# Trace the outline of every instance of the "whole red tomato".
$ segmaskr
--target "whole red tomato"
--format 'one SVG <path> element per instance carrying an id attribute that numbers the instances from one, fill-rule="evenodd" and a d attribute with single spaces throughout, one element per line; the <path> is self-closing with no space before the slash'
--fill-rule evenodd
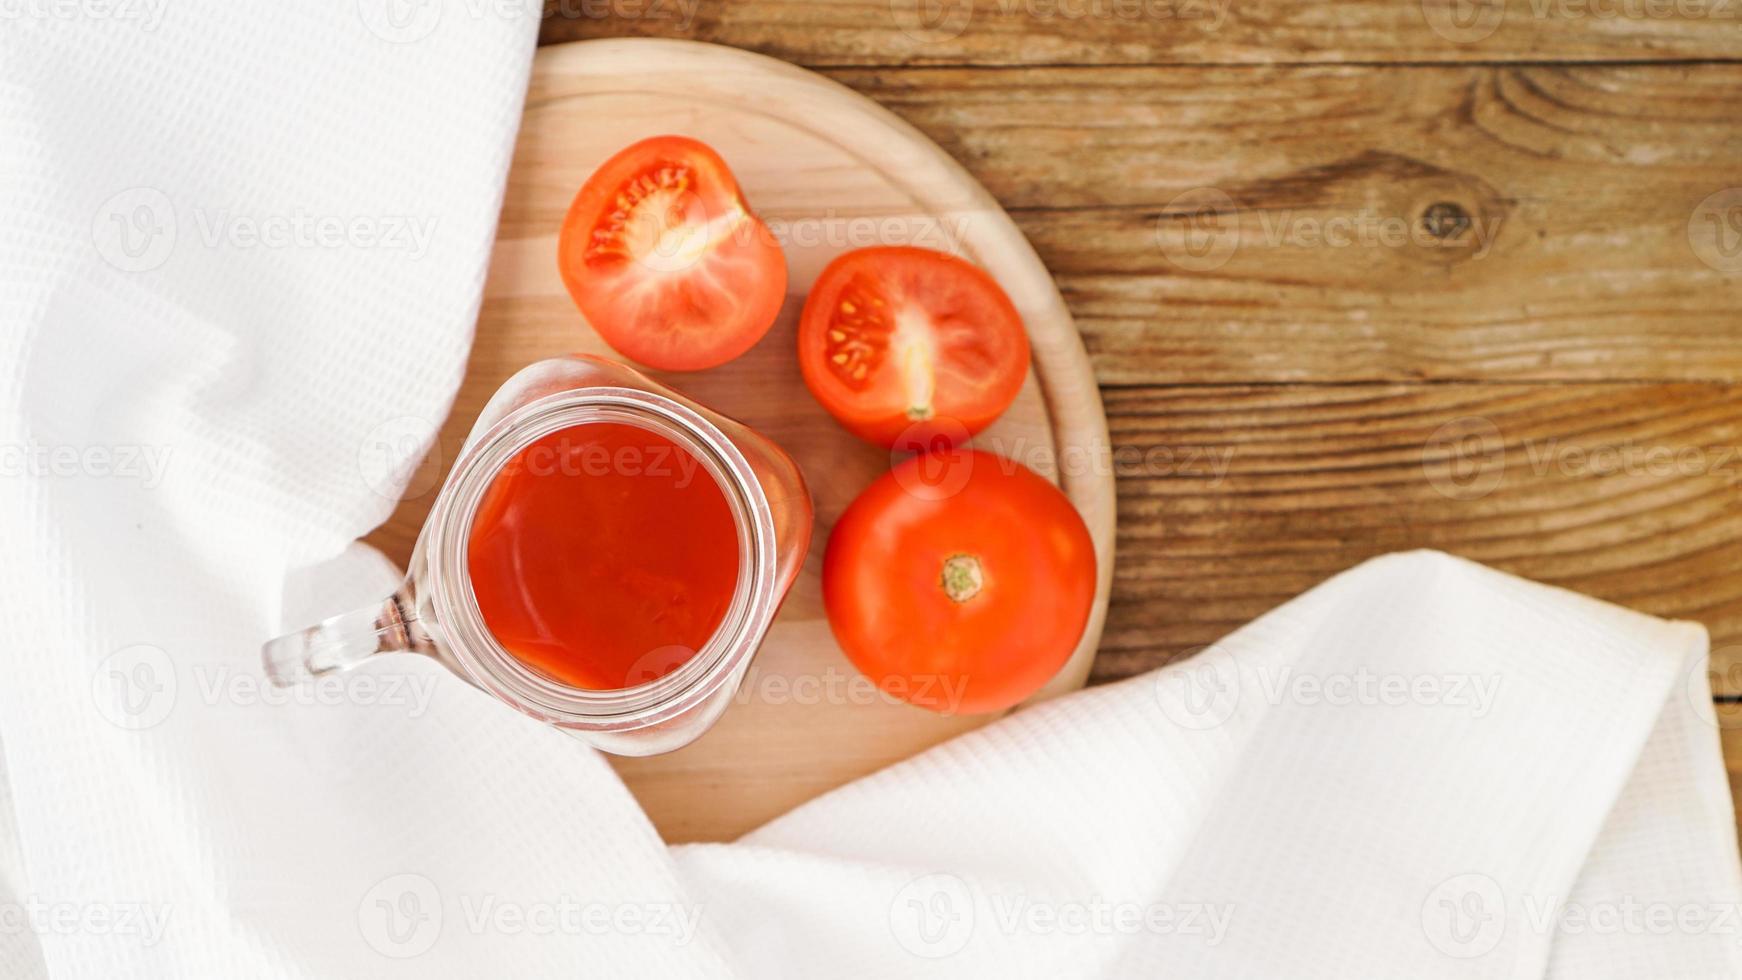
<path id="1" fill-rule="evenodd" d="M 1009 708 L 1039 690 L 1070 658 L 1088 623 L 1096 587 L 1096 562 L 1092 540 L 1079 513 L 1058 488 L 1020 464 L 985 452 L 960 448 L 908 459 L 877 480 L 852 503 L 835 524 L 823 562 L 823 597 L 834 636 L 855 666 L 887 692 L 921 706 L 945 713 L 981 713 Z"/>

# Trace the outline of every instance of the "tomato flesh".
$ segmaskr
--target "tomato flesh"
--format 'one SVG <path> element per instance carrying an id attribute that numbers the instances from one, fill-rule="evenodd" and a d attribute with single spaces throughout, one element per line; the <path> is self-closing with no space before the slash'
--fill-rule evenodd
<path id="1" fill-rule="evenodd" d="M 616 350 L 643 364 L 664 370 L 698 370 L 719 365 L 744 353 L 768 332 L 784 301 L 787 276 L 783 252 L 766 225 L 752 213 L 725 161 L 707 145 L 685 137 L 667 136 L 644 140 L 623 150 L 600 167 L 578 193 L 562 226 L 557 257 L 565 286 L 590 325 Z"/>
<path id="2" fill-rule="evenodd" d="M 940 713 L 977 713 L 1004 710 L 1035 694 L 1068 661 L 1084 633 L 1093 605 L 1098 577 L 1093 542 L 1079 513 L 1060 490 L 1019 463 L 977 450 L 959 449 L 907 459 L 875 482 L 843 512 L 830 537 L 823 565 L 823 597 L 832 632 L 851 662 L 884 691 Z"/>
<path id="3" fill-rule="evenodd" d="M 821 404 L 850 431 L 878 445 L 909 448 L 957 443 L 990 424 L 1014 401 L 1026 375 L 1030 347 L 1018 312 L 996 282 L 976 265 L 943 253 L 908 246 L 860 249 L 836 259 L 814 284 L 801 318 L 799 334 L 800 363 L 808 386 Z"/>

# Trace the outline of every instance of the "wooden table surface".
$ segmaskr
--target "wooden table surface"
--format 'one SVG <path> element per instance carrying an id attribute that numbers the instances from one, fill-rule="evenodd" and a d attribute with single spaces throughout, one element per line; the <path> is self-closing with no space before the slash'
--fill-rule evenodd
<path id="1" fill-rule="evenodd" d="M 1702 621 L 1713 635 L 1713 678 L 1734 789 L 1742 789 L 1742 704 L 1742 631 L 1742 37 L 1741 0 L 973 0 L 555 0 L 547 6 L 543 42 L 614 36 L 674 36 L 744 47 L 818 70 L 891 108 L 955 155 L 1011 213 L 1056 278 L 1090 349 L 1109 413 L 1119 485 L 1118 555 L 1110 617 L 1093 679 L 1116 680 L 1184 655 L 1335 573 L 1382 552 L 1430 546 L 1659 615 Z"/>

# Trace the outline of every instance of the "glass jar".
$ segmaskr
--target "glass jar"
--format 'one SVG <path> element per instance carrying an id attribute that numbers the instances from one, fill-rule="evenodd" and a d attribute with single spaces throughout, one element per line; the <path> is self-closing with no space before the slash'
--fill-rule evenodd
<path id="1" fill-rule="evenodd" d="M 377 606 L 343 615 L 268 642 L 262 652 L 270 681 L 285 687 L 350 667 L 380 653 L 418 652 L 434 656 L 461 676 L 528 715 L 574 734 L 601 750 L 622 755 L 650 755 L 677 749 L 705 733 L 731 700 L 801 567 L 811 534 L 812 507 L 802 476 L 793 461 L 770 440 L 626 367 L 599 357 L 577 355 L 538 362 L 517 373 L 490 399 L 466 440 L 419 536 L 402 588 Z M 520 663 L 487 629 L 468 574 L 467 540 L 482 498 L 503 465 L 533 442 L 554 432 L 596 422 L 626 423 L 665 437 L 688 451 L 716 481 L 727 501 L 738 537 L 739 575 L 727 613 L 709 641 L 676 669 L 634 687 L 589 691 L 563 684 Z"/>

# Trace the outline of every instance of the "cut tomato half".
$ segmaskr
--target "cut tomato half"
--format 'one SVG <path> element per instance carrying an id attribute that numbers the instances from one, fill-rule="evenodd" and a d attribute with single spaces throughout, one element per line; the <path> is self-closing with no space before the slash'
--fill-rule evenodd
<path id="1" fill-rule="evenodd" d="M 874 247 L 846 253 L 828 266 L 813 286 L 801 318 L 798 342 L 802 373 L 815 398 L 846 428 L 868 441 L 895 448 L 923 448 L 958 443 L 989 425 L 1013 402 L 1026 376 L 1030 351 L 1020 315 L 999 285 L 979 267 L 948 254 L 915 247 Z"/>
<path id="2" fill-rule="evenodd" d="M 557 257 L 564 283 L 588 323 L 617 351 L 649 367 L 668 370 L 698 370 L 719 365 L 744 353 L 768 332 L 784 300 L 787 277 L 784 253 L 765 224 L 753 214 L 724 160 L 709 146 L 687 137 L 661 136 L 634 143 L 605 162 L 587 181 L 572 203 L 561 230 Z"/>

